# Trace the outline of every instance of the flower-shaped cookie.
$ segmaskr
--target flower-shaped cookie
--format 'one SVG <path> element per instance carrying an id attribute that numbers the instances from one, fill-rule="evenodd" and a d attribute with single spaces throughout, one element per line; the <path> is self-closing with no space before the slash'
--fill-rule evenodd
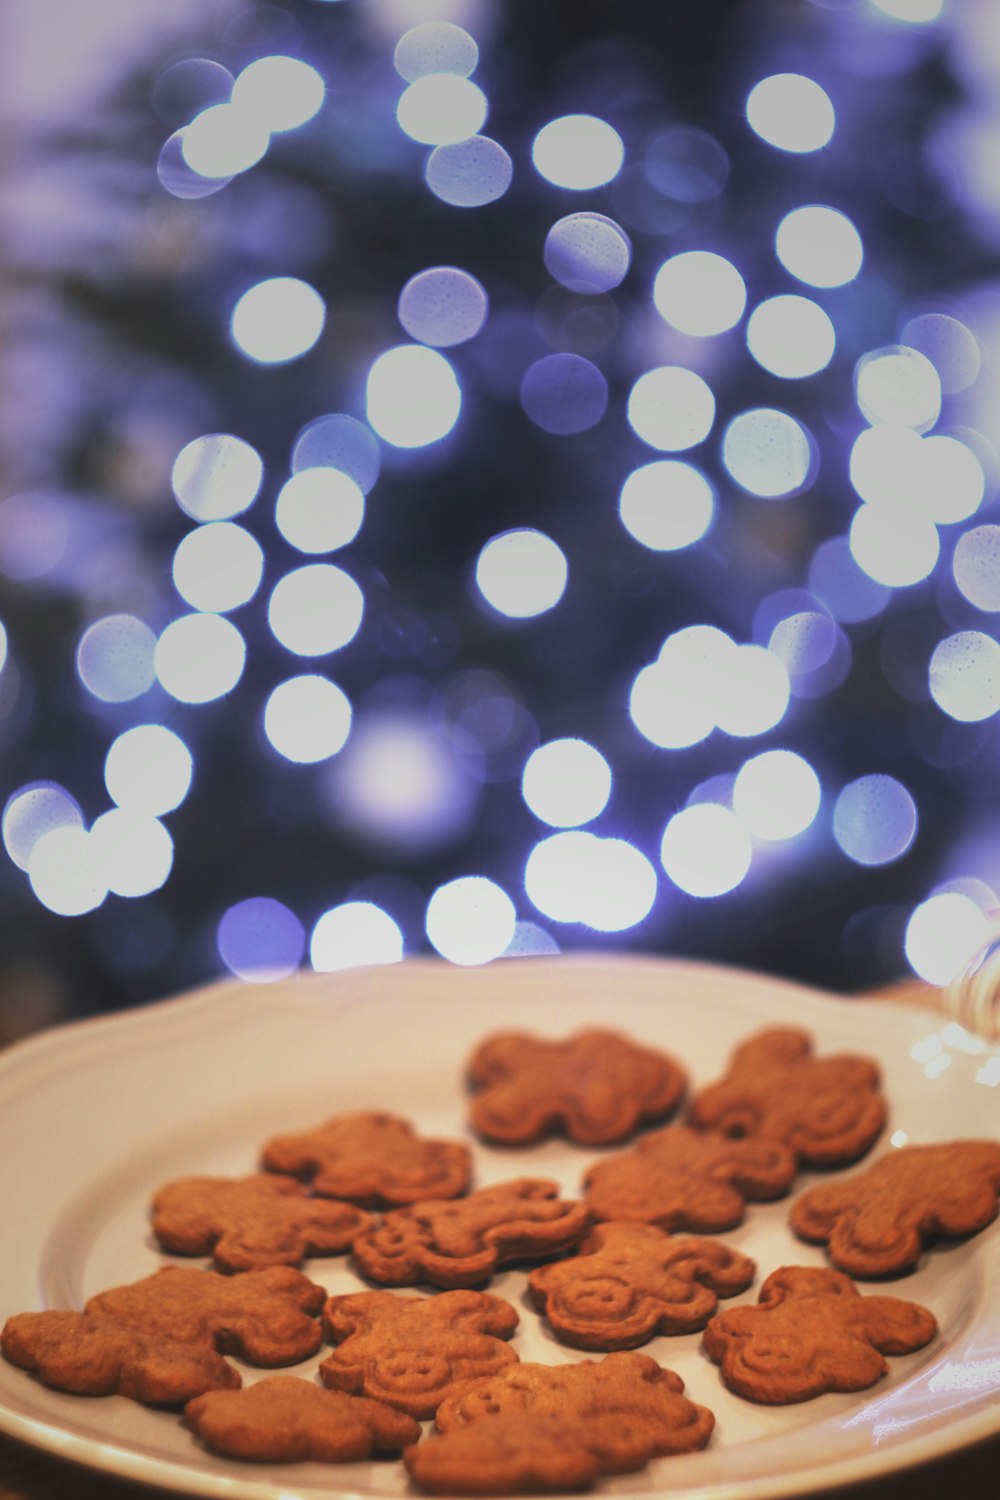
<path id="1" fill-rule="evenodd" d="M 560 1200 L 558 1184 L 545 1179 L 520 1178 L 483 1188 L 459 1200 L 434 1200 L 386 1213 L 383 1222 L 355 1240 L 354 1253 L 358 1268 L 371 1279 L 385 1285 L 412 1285 L 422 1281 L 443 1288 L 482 1285 L 502 1263 L 559 1254 L 577 1244 L 591 1222 L 589 1212 L 582 1202 Z"/>
<path id="2" fill-rule="evenodd" d="M 506 1342 L 518 1324 L 518 1313 L 509 1302 L 476 1290 L 451 1290 L 426 1298 L 376 1291 L 330 1297 L 323 1312 L 329 1338 L 339 1346 L 319 1367 L 320 1377 L 327 1386 L 380 1400 L 420 1420 L 434 1415 L 441 1401 L 457 1387 L 516 1361 L 518 1356 Z"/>
<path id="3" fill-rule="evenodd" d="M 527 1363 L 512 1366 L 494 1377 L 475 1381 L 441 1404 L 436 1421 L 440 1435 L 403 1454 L 406 1465 L 418 1485 L 437 1493 L 493 1494 L 521 1490 L 553 1490 L 585 1486 L 601 1474 L 639 1470 L 652 1458 L 704 1449 L 714 1428 L 714 1414 L 686 1398 L 682 1378 L 645 1355 L 615 1352 L 604 1359 L 557 1366 Z"/>
<path id="4" fill-rule="evenodd" d="M 797 1234 L 812 1242 L 828 1241 L 828 1253 L 833 1264 L 855 1276 L 878 1276 L 905 1270 L 916 1264 L 924 1242 L 935 1237 L 962 1237 L 978 1232 L 997 1216 L 1000 1187 L 1000 1141 L 964 1140 L 941 1144 L 907 1146 L 894 1150 L 853 1175 L 818 1184 L 802 1193 L 791 1206 L 790 1221 Z"/>
<path id="5" fill-rule="evenodd" d="M 403 1448 L 418 1441 L 421 1430 L 415 1420 L 381 1402 L 324 1388 L 298 1376 L 270 1376 L 241 1391 L 214 1391 L 188 1402 L 184 1413 L 189 1424 L 212 1450 L 239 1459 L 280 1463 L 300 1461 L 345 1462 L 401 1453 Z"/>
<path id="6" fill-rule="evenodd" d="M 743 1220 L 746 1200 L 770 1200 L 786 1192 L 796 1173 L 795 1156 L 779 1141 L 751 1139 L 739 1140 L 675 1125 L 645 1136 L 629 1149 L 597 1162 L 584 1176 L 585 1201 L 594 1217 L 601 1220 L 640 1220 L 667 1230 L 691 1230 L 712 1233 L 733 1227 Z"/>
<path id="7" fill-rule="evenodd" d="M 324 1289 L 291 1267 L 273 1267 L 230 1278 L 209 1270 L 168 1266 L 137 1282 L 110 1289 L 91 1298 L 83 1309 L 89 1314 L 199 1348 L 234 1354 L 257 1366 L 270 1367 L 293 1364 L 314 1354 L 322 1342 L 322 1328 L 317 1316 L 326 1296 Z"/>
<path id="8" fill-rule="evenodd" d="M 529 1276 L 529 1293 L 536 1308 L 544 1314 L 560 1341 L 583 1349 L 616 1350 L 633 1348 L 658 1334 L 679 1334 L 701 1329 L 717 1309 L 719 1296 L 732 1296 L 748 1287 L 756 1270 L 755 1261 L 715 1240 L 668 1235 L 650 1224 L 635 1222 L 613 1222 L 597 1225 L 574 1257 L 535 1268 Z"/>
<path id="9" fill-rule="evenodd" d="M 788 1146 L 802 1164 L 823 1166 L 852 1162 L 870 1148 L 882 1129 L 887 1115 L 877 1066 L 870 1059 L 849 1053 L 815 1058 L 810 1034 L 795 1027 L 775 1027 L 754 1034 L 735 1050 L 726 1076 L 697 1093 L 689 1108 L 689 1120 L 695 1127 L 719 1131 L 730 1136 L 778 1140 Z"/>
<path id="10" fill-rule="evenodd" d="M 309 1130 L 275 1137 L 264 1145 L 261 1164 L 269 1171 L 284 1173 L 310 1183 L 315 1194 L 345 1200 L 367 1207 L 386 1207 L 412 1203 L 428 1198 L 453 1198 L 464 1191 L 471 1177 L 472 1161 L 468 1148 L 458 1142 L 420 1138 L 409 1121 L 381 1110 L 335 1116 Z"/>
<path id="11" fill-rule="evenodd" d="M 243 1178 L 195 1177 L 173 1181 L 158 1189 L 152 1204 L 152 1231 L 164 1249 L 183 1254 L 212 1255 L 217 1266 L 226 1272 L 240 1272 L 275 1265 L 299 1265 L 307 1256 L 343 1252 L 350 1248 L 357 1234 L 373 1226 L 372 1216 L 351 1204 L 313 1197 L 307 1187 L 294 1179 L 260 1172 Z"/>
<path id="12" fill-rule="evenodd" d="M 703 1338 L 705 1351 L 721 1368 L 722 1379 L 728 1388 L 744 1398 L 767 1404 L 797 1403 L 827 1392 L 857 1391 L 873 1385 L 889 1371 L 884 1355 L 902 1355 L 926 1346 L 938 1330 L 934 1316 L 921 1305 L 893 1297 L 862 1295 L 847 1274 L 827 1268 L 783 1267 L 767 1278 L 761 1289 L 758 1306 L 739 1306 L 719 1313 L 708 1322 Z"/>
<path id="13" fill-rule="evenodd" d="M 525 1145 L 560 1131 L 579 1144 L 597 1145 L 621 1142 L 641 1125 L 665 1118 L 679 1104 L 687 1079 L 679 1064 L 666 1054 L 638 1045 L 615 1031 L 587 1030 L 559 1042 L 520 1032 L 501 1032 L 485 1039 L 473 1052 L 466 1069 L 470 1087 L 476 1091 L 469 1110 L 473 1129 L 484 1139 L 511 1146 Z"/>
<path id="14" fill-rule="evenodd" d="M 240 1374 L 214 1349 L 173 1340 L 160 1332 L 152 1333 L 79 1311 L 48 1310 L 18 1314 L 7 1320 L 0 1339 L 3 1355 L 14 1365 L 38 1375 L 46 1384 L 65 1392 L 88 1395 L 119 1394 L 148 1405 L 178 1406 L 206 1391 L 240 1387 Z"/>

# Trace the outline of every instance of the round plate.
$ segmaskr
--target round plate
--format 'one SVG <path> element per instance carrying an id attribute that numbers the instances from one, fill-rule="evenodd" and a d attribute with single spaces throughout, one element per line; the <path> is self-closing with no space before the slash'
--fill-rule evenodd
<path id="1" fill-rule="evenodd" d="M 571 956 L 506 961 L 471 970 L 429 960 L 251 985 L 227 982 L 160 1004 L 51 1031 L 0 1053 L 0 1196 L 9 1230 L 0 1243 L 0 1321 L 17 1311 L 78 1306 L 97 1291 L 144 1276 L 168 1260 L 150 1237 L 147 1208 L 154 1188 L 175 1176 L 251 1172 L 264 1139 L 352 1109 L 384 1108 L 409 1116 L 425 1134 L 466 1138 L 474 1146 L 478 1186 L 518 1174 L 557 1178 L 567 1196 L 579 1195 L 582 1171 L 599 1154 L 558 1140 L 511 1154 L 472 1142 L 465 1125 L 464 1062 L 474 1042 L 496 1028 L 520 1027 L 559 1037 L 586 1025 L 610 1025 L 678 1057 L 697 1088 L 720 1075 L 736 1042 L 765 1025 L 793 1022 L 811 1030 L 818 1051 L 861 1050 L 881 1064 L 891 1115 L 877 1153 L 900 1143 L 998 1135 L 1000 1053 L 932 1014 L 882 1002 L 844 1000 L 758 975 L 700 964 L 640 958 Z M 655 1461 L 638 1473 L 602 1481 L 603 1491 L 689 1500 L 772 1500 L 884 1474 L 953 1450 L 1000 1430 L 1000 1224 L 962 1242 L 927 1250 L 914 1274 L 893 1281 L 890 1291 L 932 1308 L 941 1332 L 926 1350 L 890 1361 L 891 1374 L 873 1389 L 774 1409 L 745 1402 L 725 1391 L 696 1334 L 651 1340 L 644 1350 L 683 1376 L 688 1396 L 715 1411 L 717 1427 L 705 1452 Z M 401 1464 L 242 1466 L 206 1453 L 178 1415 L 150 1410 L 122 1398 L 78 1398 L 49 1390 L 26 1373 L 0 1361 L 0 1429 L 46 1450 L 108 1472 L 195 1495 L 290 1500 L 300 1497 L 399 1496 L 412 1493 Z M 781 1264 L 824 1265 L 823 1248 L 801 1244 L 787 1228 L 788 1201 L 749 1207 L 745 1223 L 724 1237 L 758 1262 L 757 1284 Z M 584 1356 L 555 1342 L 525 1301 L 523 1271 L 498 1274 L 489 1289 L 517 1305 L 522 1320 L 513 1342 L 521 1358 L 557 1364 Z M 360 1288 L 347 1259 L 311 1259 L 304 1270 L 334 1293 Z M 312 1375 L 320 1355 L 296 1371 Z"/>

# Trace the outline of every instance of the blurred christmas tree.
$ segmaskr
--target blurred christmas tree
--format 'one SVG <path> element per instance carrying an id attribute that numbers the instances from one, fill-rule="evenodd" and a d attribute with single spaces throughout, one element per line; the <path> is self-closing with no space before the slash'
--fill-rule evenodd
<path id="1" fill-rule="evenodd" d="M 908 970 L 941 980 L 996 904 L 995 805 L 1000 698 L 998 478 L 975 315 L 986 321 L 998 242 L 940 145 L 965 102 L 957 34 L 935 0 L 714 0 L 710 3 L 283 0 L 224 6 L 179 53 L 157 57 L 91 117 L 14 162 L 3 217 L 12 293 L 5 424 L 10 480 L 0 510 L 4 843 L 2 1024 L 8 1031 L 164 994 L 228 971 L 254 976 L 434 951 L 463 964 L 517 952 L 615 945 L 712 958 L 851 989 Z"/>

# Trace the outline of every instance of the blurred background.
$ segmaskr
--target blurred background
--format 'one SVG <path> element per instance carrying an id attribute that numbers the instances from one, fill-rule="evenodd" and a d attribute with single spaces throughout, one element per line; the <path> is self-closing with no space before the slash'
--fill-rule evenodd
<path id="1" fill-rule="evenodd" d="M 944 983 L 983 937 L 1000 892 L 1000 389 L 1000 36 L 992 0 L 523 0 L 3 1 L 0 254 L 5 310 L 0 517 L 0 1038 L 158 998 L 228 973 L 250 979 L 435 953 L 459 965 L 546 951 L 635 949 L 743 965 L 850 992 L 908 975 Z"/>

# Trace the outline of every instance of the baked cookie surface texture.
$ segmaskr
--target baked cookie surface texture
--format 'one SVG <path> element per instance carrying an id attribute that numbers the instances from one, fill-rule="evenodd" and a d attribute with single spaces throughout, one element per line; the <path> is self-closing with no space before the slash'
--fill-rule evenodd
<path id="1" fill-rule="evenodd" d="M 472 1174 L 471 1152 L 461 1142 L 422 1138 L 407 1119 L 382 1111 L 364 1111 L 333 1117 L 310 1129 L 274 1137 L 262 1148 L 261 1161 L 266 1170 L 286 1174 L 309 1183 L 317 1195 L 345 1200 L 364 1207 L 381 1208 L 416 1202 L 428 1198 L 451 1198 L 465 1191 Z"/>
<path id="2" fill-rule="evenodd" d="M 640 1045 L 614 1031 L 590 1029 L 558 1042 L 525 1032 L 501 1032 L 485 1039 L 474 1050 L 467 1065 L 467 1077 L 474 1094 L 470 1107 L 470 1124 L 482 1138 L 502 1145 L 523 1146 L 560 1132 L 581 1145 L 613 1144 L 627 1139 L 639 1126 L 664 1119 L 678 1106 L 686 1085 L 686 1075 L 679 1063 L 664 1053 Z"/>

